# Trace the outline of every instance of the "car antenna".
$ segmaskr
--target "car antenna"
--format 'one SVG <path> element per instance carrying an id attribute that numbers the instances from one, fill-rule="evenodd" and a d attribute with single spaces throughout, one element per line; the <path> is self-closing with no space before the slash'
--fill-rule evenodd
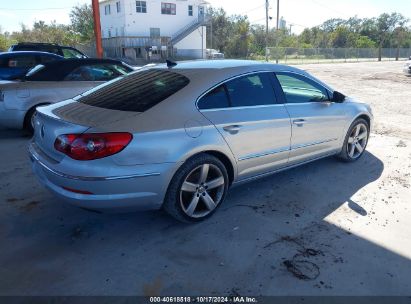
<path id="1" fill-rule="evenodd" d="M 177 65 L 177 63 L 167 59 L 166 61 L 167 65 L 168 68 L 172 68 Z"/>

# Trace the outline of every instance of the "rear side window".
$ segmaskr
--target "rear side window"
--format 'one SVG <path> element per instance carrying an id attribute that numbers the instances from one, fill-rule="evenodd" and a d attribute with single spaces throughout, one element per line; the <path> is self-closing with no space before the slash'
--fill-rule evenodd
<path id="1" fill-rule="evenodd" d="M 203 97 L 202 97 L 198 103 L 199 110 L 200 109 L 212 109 L 225 108 L 229 107 L 229 102 L 226 90 L 225 85 L 221 85 L 208 93 Z"/>
<path id="2" fill-rule="evenodd" d="M 77 101 L 88 105 L 103 108 L 122 111 L 143 112 L 163 101 L 183 88 L 189 83 L 189 79 L 181 74 L 165 70 L 158 70 L 152 69 L 131 74 L 113 82 L 102 86 L 102 87 L 92 91 L 81 97 Z"/>

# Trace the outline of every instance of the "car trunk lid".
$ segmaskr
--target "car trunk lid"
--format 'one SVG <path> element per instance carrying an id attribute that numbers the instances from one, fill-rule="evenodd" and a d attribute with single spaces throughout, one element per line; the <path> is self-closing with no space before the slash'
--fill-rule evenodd
<path id="1" fill-rule="evenodd" d="M 49 157 L 59 162 L 66 156 L 54 148 L 54 142 L 59 135 L 66 134 L 81 134 L 92 128 L 97 128 L 118 121 L 122 121 L 141 113 L 109 110 L 86 105 L 72 100 L 68 100 L 60 103 L 47 106 L 38 107 L 36 116 L 34 120 L 35 125 L 34 142 L 39 149 Z"/>

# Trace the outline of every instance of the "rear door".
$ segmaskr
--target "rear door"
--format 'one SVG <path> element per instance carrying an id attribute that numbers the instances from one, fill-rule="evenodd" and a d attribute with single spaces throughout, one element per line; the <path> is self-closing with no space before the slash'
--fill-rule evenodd
<path id="1" fill-rule="evenodd" d="M 290 72 L 275 73 L 284 93 L 284 98 L 285 106 L 290 115 L 292 128 L 291 150 L 289 160 L 290 165 L 316 158 L 335 152 L 339 149 L 345 123 L 345 114 L 344 105 L 340 103 L 335 103 L 330 101 L 330 92 L 319 83 L 302 75 Z"/>
<path id="2" fill-rule="evenodd" d="M 236 158 L 238 165 L 238 180 L 245 179 L 283 167 L 287 164 L 290 145 L 291 129 L 289 116 L 284 105 L 277 103 L 272 79 L 270 73 L 252 73 L 228 81 L 209 92 L 199 100 L 198 106 L 202 114 L 212 122 L 225 139 Z"/>

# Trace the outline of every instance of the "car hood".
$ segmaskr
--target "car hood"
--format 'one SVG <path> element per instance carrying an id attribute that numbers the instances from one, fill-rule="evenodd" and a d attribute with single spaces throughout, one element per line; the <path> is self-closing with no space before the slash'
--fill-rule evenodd
<path id="1" fill-rule="evenodd" d="M 142 114 L 139 112 L 132 112 L 113 110 L 91 106 L 78 102 L 72 98 L 71 99 L 43 107 L 39 107 L 37 111 L 52 118 L 83 126 L 90 128 L 94 128 L 103 126 L 128 119 Z"/>

